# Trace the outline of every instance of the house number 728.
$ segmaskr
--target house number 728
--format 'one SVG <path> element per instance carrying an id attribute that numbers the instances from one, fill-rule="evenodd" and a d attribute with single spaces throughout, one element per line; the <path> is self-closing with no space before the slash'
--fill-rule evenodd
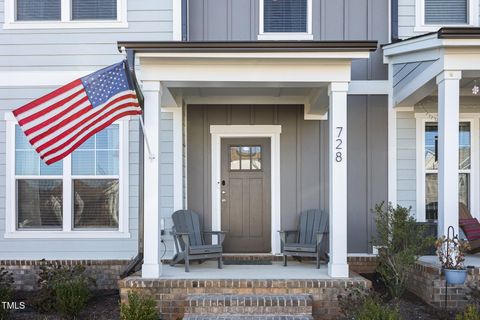
<path id="1" fill-rule="evenodd" d="M 338 162 L 342 162 L 343 160 L 343 140 L 342 135 L 343 131 L 343 127 L 336 127 L 336 128 L 338 132 L 337 137 L 335 141 L 336 145 L 335 149 L 336 149 L 335 157 L 335 161 Z"/>

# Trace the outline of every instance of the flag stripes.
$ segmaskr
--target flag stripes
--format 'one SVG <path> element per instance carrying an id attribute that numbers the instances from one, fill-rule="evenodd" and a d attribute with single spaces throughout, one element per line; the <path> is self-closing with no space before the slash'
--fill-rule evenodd
<path id="1" fill-rule="evenodd" d="M 26 136 L 29 141 L 45 163 L 51 164 L 60 160 L 72 152 L 93 135 L 107 127 L 117 120 L 125 116 L 141 114 L 141 109 L 134 88 L 129 84 L 127 70 L 124 62 L 103 69 L 85 77 L 76 80 L 34 101 L 13 111 L 13 113 Z"/>

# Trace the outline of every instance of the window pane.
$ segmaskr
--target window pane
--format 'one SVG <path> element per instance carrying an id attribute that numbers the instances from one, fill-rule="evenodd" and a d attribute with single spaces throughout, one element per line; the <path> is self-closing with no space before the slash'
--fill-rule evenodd
<path id="1" fill-rule="evenodd" d="M 470 123 L 468 122 L 461 122 L 459 129 L 459 170 L 466 170 L 470 169 L 471 163 L 471 144 Z"/>
<path id="2" fill-rule="evenodd" d="M 118 180 L 96 179 L 88 179 L 78 180 L 73 181 L 74 189 L 74 228 L 118 228 L 119 206 L 119 184 Z"/>
<path id="3" fill-rule="evenodd" d="M 438 128 L 437 123 L 425 123 L 425 168 L 428 170 L 438 170 L 438 155 L 436 154 L 438 151 Z M 471 163 L 471 141 L 470 122 L 461 122 L 459 125 L 459 170 L 466 170 L 470 169 Z"/>
<path id="4" fill-rule="evenodd" d="M 17 229 L 62 229 L 62 180 L 17 180 Z"/>
<path id="5" fill-rule="evenodd" d="M 77 148 L 77 150 L 93 150 L 95 147 L 95 135 L 91 137 Z"/>
<path id="6" fill-rule="evenodd" d="M 116 20 L 117 16 L 117 0 L 72 0 L 72 20 Z"/>
<path id="7" fill-rule="evenodd" d="M 119 126 L 115 124 L 114 124 L 96 134 L 96 148 L 99 149 L 114 149 L 118 150 L 119 148 Z"/>
<path id="8" fill-rule="evenodd" d="M 251 168 L 251 162 L 250 158 L 251 156 L 250 147 L 249 147 L 244 146 L 240 147 L 240 156 L 241 170 L 250 170 Z"/>
<path id="9" fill-rule="evenodd" d="M 230 147 L 230 170 L 240 170 L 240 148 L 235 146 L 236 147 Z"/>
<path id="10" fill-rule="evenodd" d="M 465 204 L 468 208 L 469 206 L 469 196 L 470 174 L 466 173 L 462 173 L 460 174 L 459 175 L 459 202 Z"/>
<path id="11" fill-rule="evenodd" d="M 438 161 L 436 153 L 438 146 L 438 128 L 436 123 L 426 123 L 425 126 L 425 169 L 430 170 L 438 169 Z"/>
<path id="12" fill-rule="evenodd" d="M 438 217 L 438 177 L 437 173 L 427 173 L 426 176 L 425 190 L 426 200 L 426 219 L 431 220 L 436 220 Z M 460 173 L 459 176 L 459 201 L 469 207 L 470 181 L 470 173 Z"/>
<path id="13" fill-rule="evenodd" d="M 38 156 L 35 151 L 29 151 L 17 150 L 15 153 L 16 160 L 15 161 L 15 171 L 16 175 L 39 175 L 39 161 Z"/>
<path id="14" fill-rule="evenodd" d="M 76 151 L 72 153 L 72 175 L 95 175 L 95 152 L 93 151 L 76 150 Z"/>
<path id="15" fill-rule="evenodd" d="M 253 147 L 252 148 L 252 170 L 261 170 L 262 168 L 261 164 L 262 158 L 261 146 L 255 146 Z"/>
<path id="16" fill-rule="evenodd" d="M 96 151 L 96 175 L 119 175 L 119 151 Z"/>
<path id="17" fill-rule="evenodd" d="M 16 8 L 16 20 L 21 21 L 29 21 L 52 20 L 60 20 L 61 16 L 60 4 L 61 0 L 16 0 L 17 7 Z"/>
<path id="18" fill-rule="evenodd" d="M 426 200 L 426 219 L 433 220 L 437 219 L 438 213 L 438 176 L 435 172 L 430 174 L 426 174 L 425 192 Z"/>
<path id="19" fill-rule="evenodd" d="M 264 32 L 307 32 L 307 0 L 264 0 Z"/>
<path id="20" fill-rule="evenodd" d="M 425 24 L 443 25 L 456 24 L 464 24 L 468 23 L 468 17 L 467 19 L 468 9 L 468 0 L 425 0 Z"/>

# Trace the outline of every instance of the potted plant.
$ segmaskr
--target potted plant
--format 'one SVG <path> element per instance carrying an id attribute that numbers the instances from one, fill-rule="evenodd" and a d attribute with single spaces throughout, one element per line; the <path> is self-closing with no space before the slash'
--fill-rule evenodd
<path id="1" fill-rule="evenodd" d="M 436 248 L 436 252 L 442 267 L 447 283 L 453 285 L 463 284 L 465 282 L 467 274 L 467 270 L 464 265 L 465 257 L 465 253 L 470 249 L 468 242 L 458 239 L 458 237 L 448 238 L 443 236 L 437 240 L 435 244 Z"/>

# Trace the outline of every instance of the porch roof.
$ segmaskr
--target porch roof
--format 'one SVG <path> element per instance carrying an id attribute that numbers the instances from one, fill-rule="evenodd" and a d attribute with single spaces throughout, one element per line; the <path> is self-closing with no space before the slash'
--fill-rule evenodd
<path id="1" fill-rule="evenodd" d="M 377 48 L 377 41 L 230 41 L 226 42 L 214 41 L 190 42 L 166 41 L 119 41 L 117 44 L 120 51 L 124 48 L 132 50 L 138 53 L 151 52 L 207 52 L 211 53 L 218 52 L 313 52 L 336 51 L 375 51 Z"/>
<path id="2" fill-rule="evenodd" d="M 438 31 L 383 46 L 384 52 L 384 61 L 390 65 L 393 90 L 393 105 L 411 107 L 426 97 L 435 94 L 437 89 L 436 78 L 444 71 L 460 71 L 462 75 L 461 87 L 468 87 L 480 74 L 480 62 L 478 58 L 480 51 L 480 28 L 467 28 L 450 27 L 438 29 Z M 468 94 L 465 89 L 461 95 Z"/>

